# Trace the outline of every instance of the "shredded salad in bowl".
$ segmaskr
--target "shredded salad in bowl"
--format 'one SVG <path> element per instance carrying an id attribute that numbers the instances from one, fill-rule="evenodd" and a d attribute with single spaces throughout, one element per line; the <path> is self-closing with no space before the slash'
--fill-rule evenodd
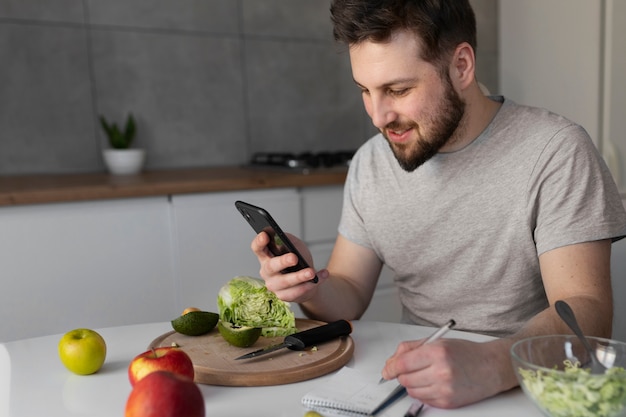
<path id="1" fill-rule="evenodd" d="M 604 375 L 591 375 L 589 369 L 582 369 L 579 362 L 573 363 L 566 359 L 564 371 L 552 371 L 534 370 L 521 368 L 518 370 L 523 380 L 523 388 L 535 399 L 539 406 L 549 412 L 552 417 L 609 417 L 618 416 L 623 412 L 626 399 L 626 369 L 619 367 L 609 368 Z"/>
<path id="2" fill-rule="evenodd" d="M 600 374 L 593 374 L 589 368 L 581 365 L 587 362 L 588 354 L 574 337 L 566 335 L 532 337 L 518 342 L 511 349 L 513 365 L 521 387 L 527 396 L 547 415 L 553 417 L 626 417 L 626 343 L 600 338 L 588 338 L 597 350 L 609 350 L 611 357 L 611 362 L 605 372 Z"/>

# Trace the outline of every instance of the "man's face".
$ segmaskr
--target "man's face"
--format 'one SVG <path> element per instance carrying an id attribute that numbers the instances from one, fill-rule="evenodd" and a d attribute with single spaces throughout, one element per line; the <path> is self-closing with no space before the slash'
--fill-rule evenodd
<path id="1" fill-rule="evenodd" d="M 366 110 L 373 123 L 381 132 L 387 140 L 395 156 L 402 168 L 409 172 L 414 170 L 454 141 L 455 135 L 461 134 L 459 127 L 465 111 L 465 104 L 456 92 L 447 73 L 442 77 L 435 66 L 420 59 L 420 46 L 414 35 L 408 32 L 397 32 L 388 43 L 375 43 L 367 41 L 350 47 L 350 56 L 354 80 L 361 89 Z"/>

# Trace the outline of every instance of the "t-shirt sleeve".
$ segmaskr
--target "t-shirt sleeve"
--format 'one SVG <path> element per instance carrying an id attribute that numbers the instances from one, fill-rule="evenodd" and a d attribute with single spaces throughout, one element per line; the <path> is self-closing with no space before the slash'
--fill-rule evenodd
<path id="1" fill-rule="evenodd" d="M 581 126 L 571 124 L 559 130 L 546 144 L 534 168 L 528 184 L 528 206 L 529 220 L 532 224 L 538 254 L 560 247 L 572 244 L 603 239 L 622 237 L 626 232 L 626 214 L 611 174 L 588 135 Z"/>

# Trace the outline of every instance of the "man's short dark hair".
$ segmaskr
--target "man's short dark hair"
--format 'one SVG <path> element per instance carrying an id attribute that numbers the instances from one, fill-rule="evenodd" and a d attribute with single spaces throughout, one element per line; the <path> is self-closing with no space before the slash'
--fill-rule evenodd
<path id="1" fill-rule="evenodd" d="M 444 65 L 460 43 L 467 42 L 475 51 L 477 46 L 475 15 L 468 0 L 333 0 L 331 4 L 331 19 L 333 23 L 333 33 L 335 40 L 350 45 L 357 44 L 363 41 L 382 42 L 389 41 L 393 33 L 403 30 L 411 31 L 419 37 L 422 48 L 422 59 L 439 67 Z"/>

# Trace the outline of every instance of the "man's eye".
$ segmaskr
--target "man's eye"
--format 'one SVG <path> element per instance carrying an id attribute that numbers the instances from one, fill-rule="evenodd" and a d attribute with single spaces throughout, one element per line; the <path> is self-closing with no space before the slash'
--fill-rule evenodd
<path id="1" fill-rule="evenodd" d="M 407 94 L 409 90 L 408 88 L 403 88 L 405 89 L 391 89 L 387 92 L 391 95 L 394 96 L 403 96 Z"/>

